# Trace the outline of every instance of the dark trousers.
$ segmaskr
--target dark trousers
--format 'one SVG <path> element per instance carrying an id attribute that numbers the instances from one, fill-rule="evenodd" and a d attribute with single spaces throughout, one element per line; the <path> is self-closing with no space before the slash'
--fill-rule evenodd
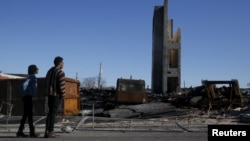
<path id="1" fill-rule="evenodd" d="M 28 118 L 29 127 L 30 129 L 30 133 L 34 133 L 33 117 L 33 105 L 32 96 L 28 95 L 22 97 L 23 103 L 23 114 L 22 118 L 20 122 L 20 126 L 19 127 L 18 132 L 23 132 L 24 126 L 27 119 Z"/>
<path id="2" fill-rule="evenodd" d="M 54 126 L 56 117 L 59 107 L 59 106 L 61 103 L 61 98 L 58 97 L 60 96 L 48 96 L 48 112 L 46 122 L 46 131 L 50 131 L 48 132 L 54 131 Z"/>

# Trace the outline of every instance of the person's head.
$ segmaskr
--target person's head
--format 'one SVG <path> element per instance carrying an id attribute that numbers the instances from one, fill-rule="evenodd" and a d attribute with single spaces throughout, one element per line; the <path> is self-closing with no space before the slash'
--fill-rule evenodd
<path id="1" fill-rule="evenodd" d="M 57 67 L 62 69 L 64 64 L 63 59 L 62 57 L 58 56 L 56 57 L 55 57 L 54 61 L 54 65 Z"/>
<path id="2" fill-rule="evenodd" d="M 36 74 L 38 73 L 38 69 L 36 65 L 32 64 L 33 65 L 29 65 L 28 69 L 28 73 L 29 75 Z"/>

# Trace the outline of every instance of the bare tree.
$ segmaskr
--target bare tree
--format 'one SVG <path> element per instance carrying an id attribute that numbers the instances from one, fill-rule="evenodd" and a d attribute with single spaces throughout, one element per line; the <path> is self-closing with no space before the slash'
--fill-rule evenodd
<path id="1" fill-rule="evenodd" d="M 96 77 L 92 77 L 84 78 L 81 84 L 81 87 L 90 88 L 96 88 L 101 89 L 106 87 L 106 81 L 107 80 L 103 79 L 99 82 L 98 83 L 99 80 L 98 81 L 98 76 Z M 98 84 L 98 87 L 97 85 Z"/>
<path id="2" fill-rule="evenodd" d="M 87 77 L 89 78 L 84 78 L 84 80 L 82 82 L 82 87 L 91 88 L 95 88 L 96 82 L 96 77 Z"/>
<path id="3" fill-rule="evenodd" d="M 106 83 L 105 79 L 102 78 L 101 83 L 100 81 L 99 89 L 105 88 L 106 87 Z"/>
<path id="4" fill-rule="evenodd" d="M 247 85 L 250 89 L 250 81 L 248 84 L 247 82 Z"/>

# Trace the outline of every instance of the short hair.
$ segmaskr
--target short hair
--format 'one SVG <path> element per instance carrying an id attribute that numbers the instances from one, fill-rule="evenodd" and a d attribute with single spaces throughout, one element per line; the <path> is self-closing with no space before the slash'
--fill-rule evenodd
<path id="1" fill-rule="evenodd" d="M 55 56 L 54 63 L 55 66 L 59 65 L 59 62 L 60 64 L 63 60 L 63 58 L 59 56 L 57 56 L 56 58 Z"/>
<path id="2" fill-rule="evenodd" d="M 29 65 L 28 69 L 28 73 L 29 75 L 34 74 L 35 74 L 38 69 L 36 65 L 32 64 L 33 65 Z"/>

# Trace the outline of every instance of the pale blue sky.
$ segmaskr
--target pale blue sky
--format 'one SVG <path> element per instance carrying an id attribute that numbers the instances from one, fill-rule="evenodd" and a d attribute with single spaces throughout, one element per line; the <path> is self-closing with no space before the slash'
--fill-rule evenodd
<path id="1" fill-rule="evenodd" d="M 39 68 L 39 72 L 38 77 L 44 77 L 47 71 L 53 64 L 54 56 L 63 56 L 65 64 L 64 70 L 67 77 L 76 78 L 77 73 L 80 81 L 85 78 L 98 76 L 99 70 L 99 64 L 102 63 L 103 72 L 102 75 L 108 86 L 115 86 L 117 78 L 125 78 L 142 79 L 146 81 L 146 85 L 151 86 L 152 42 L 152 23 L 154 6 L 163 5 L 164 0 L 0 0 L 0 47 L 1 51 L 0 60 L 0 70 L 4 73 L 27 73 L 27 66 L 30 64 L 36 64 Z M 225 80 L 238 79 L 241 87 L 246 87 L 250 80 L 249 50 L 250 44 L 250 0 L 169 0 L 169 18 L 174 19 L 174 33 L 178 27 L 181 29 L 182 40 L 181 45 L 181 86 L 187 86 L 200 86 L 202 79 L 215 80 Z"/>

